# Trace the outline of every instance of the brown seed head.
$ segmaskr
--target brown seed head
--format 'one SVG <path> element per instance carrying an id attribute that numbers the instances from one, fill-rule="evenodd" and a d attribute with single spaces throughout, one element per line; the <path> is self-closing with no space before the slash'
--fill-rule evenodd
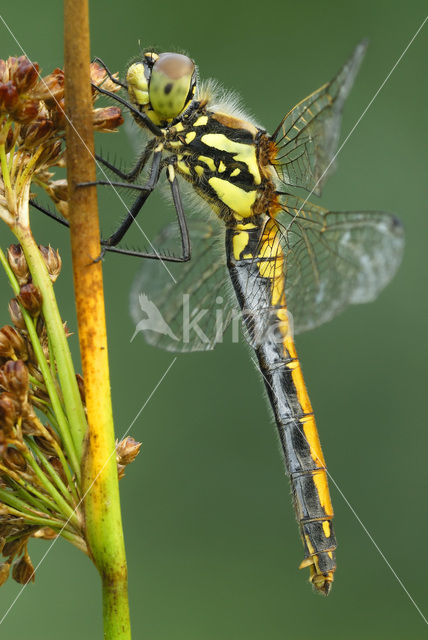
<path id="1" fill-rule="evenodd" d="M 90 64 L 90 74 L 92 83 L 97 86 L 101 86 L 105 89 L 111 92 L 117 92 L 121 87 L 110 79 L 106 72 L 107 71 L 96 62 Z M 93 97 L 94 101 L 98 96 L 99 98 L 99 93 L 92 87 Z M 118 78 L 118 73 L 114 73 L 112 78 Z"/>
<path id="2" fill-rule="evenodd" d="M 49 527 L 43 527 L 34 532 L 32 537 L 37 538 L 48 540 L 50 540 L 54 539 L 58 537 L 58 533 L 56 531 Z"/>
<path id="3" fill-rule="evenodd" d="M 98 131 L 105 132 L 115 131 L 117 127 L 123 124 L 124 120 L 121 114 L 121 110 L 117 107 L 112 106 L 108 107 L 93 110 L 93 123 L 94 129 Z"/>
<path id="4" fill-rule="evenodd" d="M 17 244 L 9 245 L 7 256 L 9 264 L 18 281 L 19 285 L 27 284 L 30 278 L 29 268 L 23 251 L 21 245 Z"/>
<path id="5" fill-rule="evenodd" d="M 18 472 L 22 472 L 26 470 L 27 466 L 26 460 L 22 454 L 16 449 L 12 447 L 7 447 L 5 452 L 2 457 L 5 465 L 12 470 Z"/>
<path id="6" fill-rule="evenodd" d="M 0 394 L 0 433 L 6 438 L 10 436 L 15 425 L 20 415 L 20 411 L 19 406 L 14 396 L 8 392 L 4 392 Z"/>
<path id="7" fill-rule="evenodd" d="M 26 330 L 26 326 L 24 318 L 22 314 L 21 308 L 16 298 L 12 298 L 9 303 L 9 313 L 12 321 L 16 328 L 20 330 Z"/>
<path id="8" fill-rule="evenodd" d="M 32 91 L 38 81 L 38 65 L 30 62 L 24 55 L 18 58 L 11 57 L 6 60 L 0 61 L 0 112 L 7 113 L 17 122 L 24 124 L 29 122 L 37 116 L 39 109 L 39 101 L 32 96 Z"/>
<path id="9" fill-rule="evenodd" d="M 45 455 L 52 457 L 55 457 L 57 453 L 55 446 L 55 441 L 57 445 L 61 445 L 61 443 L 58 434 L 54 431 L 50 425 L 46 424 L 45 427 L 49 434 L 48 436 L 44 434 L 38 436 L 34 438 L 37 445 Z"/>
<path id="10" fill-rule="evenodd" d="M 21 559 L 14 564 L 12 572 L 12 576 L 15 581 L 21 584 L 26 584 L 31 581 L 34 582 L 35 578 L 35 572 L 29 556 L 27 552 L 25 552 Z"/>
<path id="11" fill-rule="evenodd" d="M 29 389 L 29 375 L 27 367 L 22 360 L 8 360 L 0 370 L 0 383 L 2 387 L 16 398 L 21 406 L 26 403 Z"/>
<path id="12" fill-rule="evenodd" d="M 28 284 L 21 286 L 19 295 L 16 297 L 21 304 L 32 316 L 36 316 L 40 313 L 42 305 L 42 294 L 39 288 L 32 283 L 28 283 Z"/>
<path id="13" fill-rule="evenodd" d="M 6 562 L 2 563 L 0 563 L 0 586 L 2 586 L 7 580 L 9 576 L 10 564 Z"/>
<path id="14" fill-rule="evenodd" d="M 57 68 L 39 81 L 36 88 L 33 91 L 33 96 L 40 100 L 43 100 L 49 109 L 55 109 L 58 101 L 62 100 L 64 96 L 64 74 L 63 70 Z"/>
<path id="15" fill-rule="evenodd" d="M 39 248 L 47 268 L 51 281 L 55 282 L 61 271 L 62 261 L 58 251 L 55 251 L 51 246 L 47 247 L 40 245 L 39 244 Z"/>
<path id="16" fill-rule="evenodd" d="M 0 354 L 4 357 L 14 358 L 17 357 L 25 361 L 28 357 L 28 353 L 25 341 L 21 334 L 13 327 L 9 325 L 5 325 L 0 331 Z M 5 353 L 11 349 L 11 356 Z"/>
<path id="17" fill-rule="evenodd" d="M 127 465 L 133 462 L 137 456 L 140 450 L 142 443 L 138 442 L 130 436 L 129 436 L 119 442 L 116 442 L 116 456 L 118 464 L 123 465 Z"/>
<path id="18" fill-rule="evenodd" d="M 25 56 L 21 56 L 17 58 L 10 57 L 7 62 L 9 66 L 9 78 L 16 87 L 20 94 L 29 93 L 36 85 L 39 79 L 39 67 L 37 63 L 33 63 Z"/>
<path id="19" fill-rule="evenodd" d="M 22 128 L 21 132 L 22 148 L 31 149 L 47 142 L 54 133 L 54 127 L 53 122 L 45 117 L 39 116 L 37 120 Z"/>

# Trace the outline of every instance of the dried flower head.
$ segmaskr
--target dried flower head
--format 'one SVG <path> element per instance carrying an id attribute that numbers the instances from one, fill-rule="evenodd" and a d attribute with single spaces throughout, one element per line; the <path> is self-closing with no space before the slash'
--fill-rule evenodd
<path id="1" fill-rule="evenodd" d="M 40 313 L 42 304 L 42 295 L 40 290 L 37 286 L 32 283 L 28 283 L 28 284 L 21 286 L 19 295 L 17 296 L 18 300 L 21 304 L 32 316 L 36 316 Z"/>
<path id="2" fill-rule="evenodd" d="M 17 244 L 13 244 L 9 246 L 7 254 L 9 264 L 17 279 L 20 285 L 27 284 L 30 279 L 30 275 L 28 265 L 23 251 L 21 245 Z"/>
<path id="3" fill-rule="evenodd" d="M 130 436 L 129 436 L 120 441 L 116 441 L 116 458 L 117 462 L 119 479 L 120 479 L 125 475 L 124 471 L 126 466 L 133 462 L 137 456 L 140 450 L 142 443 L 138 442 Z"/>
<path id="4" fill-rule="evenodd" d="M 62 262 L 59 252 L 54 250 L 50 245 L 47 247 L 40 245 L 39 244 L 39 248 L 47 268 L 51 281 L 55 282 L 59 275 L 61 270 Z"/>
<path id="5" fill-rule="evenodd" d="M 0 181 L 0 216 L 12 227 L 17 221 L 28 226 L 28 202 L 30 194 L 30 186 L 32 182 L 42 187 L 53 200 L 61 214 L 67 215 L 67 185 L 63 179 L 57 180 L 51 168 L 65 166 L 64 142 L 66 122 L 64 98 L 64 72 L 57 68 L 46 76 L 41 77 L 37 63 L 33 63 L 24 56 L 0 61 L 0 146 L 4 145 L 7 158 L 8 175 Z M 94 109 L 93 118 L 94 128 L 99 131 L 107 132 L 116 130 L 123 122 L 120 109 L 116 107 Z M 102 85 L 110 91 L 116 92 L 120 87 L 110 80 L 102 67 L 94 63 L 91 66 L 91 80 L 97 86 Z M 98 93 L 93 89 L 93 102 L 97 99 Z"/>

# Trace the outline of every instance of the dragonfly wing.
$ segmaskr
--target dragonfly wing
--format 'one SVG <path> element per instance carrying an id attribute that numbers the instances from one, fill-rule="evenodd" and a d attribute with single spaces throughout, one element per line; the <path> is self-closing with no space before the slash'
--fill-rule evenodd
<path id="1" fill-rule="evenodd" d="M 356 47 L 352 56 L 332 81 L 324 85 L 299 103 L 284 117 L 272 137 L 277 147 L 277 154 L 273 164 L 279 179 L 288 185 L 305 188 L 319 196 L 324 181 L 333 166 L 333 160 L 337 149 L 340 131 L 341 117 L 344 102 L 351 88 L 366 50 L 367 42 L 363 41 Z"/>
<path id="2" fill-rule="evenodd" d="M 224 249 L 224 229 L 208 221 L 191 218 L 188 220 L 192 251 L 191 261 L 184 263 L 163 263 L 158 260 L 145 260 L 132 285 L 130 297 L 130 311 L 135 324 L 134 338 L 141 331 L 149 344 L 174 352 L 200 351 L 213 349 L 216 343 L 219 342 L 234 313 L 233 299 L 229 292 L 229 280 L 225 264 Z M 166 253 L 179 243 L 179 229 L 175 222 L 165 228 L 152 243 L 160 253 Z"/>
<path id="3" fill-rule="evenodd" d="M 381 212 L 331 212 L 294 196 L 283 196 L 282 201 L 283 210 L 275 217 L 279 227 L 280 240 L 285 256 L 285 290 L 287 306 L 293 317 L 295 333 L 300 333 L 327 322 L 349 305 L 372 301 L 393 277 L 401 261 L 404 244 L 404 233 L 400 221 L 392 214 Z"/>

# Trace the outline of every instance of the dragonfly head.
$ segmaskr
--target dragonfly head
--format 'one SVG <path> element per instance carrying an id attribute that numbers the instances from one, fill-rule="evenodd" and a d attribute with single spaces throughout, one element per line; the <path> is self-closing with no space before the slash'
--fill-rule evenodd
<path id="1" fill-rule="evenodd" d="M 194 96 L 196 88 L 196 65 L 188 56 L 176 53 L 164 53 L 158 54 L 150 52 L 144 54 L 143 61 L 132 64 L 129 68 L 127 74 L 127 80 L 129 96 L 132 103 L 139 107 L 150 109 L 154 112 L 155 119 L 160 122 L 171 120 L 179 116 L 188 107 Z"/>

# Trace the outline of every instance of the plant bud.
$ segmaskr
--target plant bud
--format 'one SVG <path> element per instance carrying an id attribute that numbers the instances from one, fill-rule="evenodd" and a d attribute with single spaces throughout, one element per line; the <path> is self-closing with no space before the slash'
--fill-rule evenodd
<path id="1" fill-rule="evenodd" d="M 12 298 L 9 303 L 9 313 L 12 321 L 16 328 L 20 330 L 26 330 L 26 326 L 25 321 L 23 317 L 21 308 L 16 298 Z"/>
<path id="2" fill-rule="evenodd" d="M 57 457 L 53 457 L 49 458 L 49 464 L 53 467 L 62 480 L 65 485 L 67 485 L 68 481 L 62 464 L 59 458 Z"/>
<path id="3" fill-rule="evenodd" d="M 58 538 L 58 532 L 49 527 L 42 527 L 35 532 L 32 537 L 47 540 L 51 540 L 57 538 Z"/>
<path id="4" fill-rule="evenodd" d="M 0 586 L 2 586 L 7 580 L 9 576 L 10 564 L 6 562 L 4 563 L 0 563 Z"/>
<path id="5" fill-rule="evenodd" d="M 29 556 L 27 552 L 26 552 L 19 561 L 16 562 L 13 567 L 12 574 L 13 579 L 20 584 L 26 584 L 31 581 L 34 582 L 35 578 L 35 572 Z"/>
<path id="6" fill-rule="evenodd" d="M 24 360 L 28 359 L 28 354 L 25 341 L 19 332 L 13 327 L 9 325 L 5 325 L 0 331 L 0 342 L 2 349 L 0 346 L 0 354 L 4 357 L 17 357 Z M 12 355 L 5 355 L 5 351 L 7 351 L 6 344 L 8 343 L 12 351 Z"/>
<path id="7" fill-rule="evenodd" d="M 14 397 L 9 392 L 5 392 L 0 394 L 0 429 L 4 430 L 6 436 L 11 433 L 18 419 L 20 414 L 18 405 Z"/>
<path id="8" fill-rule="evenodd" d="M 35 316 L 39 314 L 41 310 L 42 304 L 42 294 L 39 288 L 32 283 L 30 283 L 25 285 L 21 286 L 19 295 L 17 297 L 22 306 L 31 314 L 29 315 Z"/>
<path id="9" fill-rule="evenodd" d="M 49 433 L 49 435 L 45 434 L 42 435 L 38 434 L 34 439 L 37 445 L 45 455 L 52 457 L 55 457 L 57 453 L 55 446 L 55 441 L 61 447 L 61 441 L 58 435 L 50 425 L 46 423 L 45 428 Z"/>
<path id="10" fill-rule="evenodd" d="M 142 443 L 138 442 L 130 436 L 129 436 L 119 442 L 116 442 L 116 456 L 118 464 L 126 466 L 134 461 L 139 452 Z"/>
<path id="11" fill-rule="evenodd" d="M 22 472 L 26 470 L 27 466 L 26 460 L 22 454 L 16 449 L 12 447 L 7 447 L 6 451 L 3 455 L 3 461 L 6 466 L 12 470 L 18 472 Z"/>
<path id="12" fill-rule="evenodd" d="M 103 132 L 115 131 L 117 127 L 123 124 L 124 120 L 121 114 L 121 110 L 117 107 L 112 106 L 108 107 L 93 110 L 93 125 L 94 129 L 98 131 Z"/>
<path id="13" fill-rule="evenodd" d="M 47 268 L 51 281 L 55 282 L 61 270 L 62 262 L 59 252 L 54 250 L 51 246 L 47 247 L 40 245 L 39 248 Z"/>
<path id="14" fill-rule="evenodd" d="M 28 93 L 38 81 L 38 77 L 39 67 L 37 63 L 33 63 L 25 56 L 21 56 L 15 59 L 15 64 L 11 64 L 10 73 L 10 78 L 20 93 Z M 9 57 L 8 63 L 11 59 Z"/>
<path id="15" fill-rule="evenodd" d="M 30 276 L 28 265 L 22 248 L 19 244 L 15 244 L 9 246 L 7 255 L 9 264 L 17 279 L 20 286 L 29 282 Z"/>
<path id="16" fill-rule="evenodd" d="M 9 360 L 0 370 L 0 383 L 3 388 L 17 398 L 18 402 L 22 405 L 26 402 L 29 388 L 29 374 L 27 368 L 22 360 Z"/>

